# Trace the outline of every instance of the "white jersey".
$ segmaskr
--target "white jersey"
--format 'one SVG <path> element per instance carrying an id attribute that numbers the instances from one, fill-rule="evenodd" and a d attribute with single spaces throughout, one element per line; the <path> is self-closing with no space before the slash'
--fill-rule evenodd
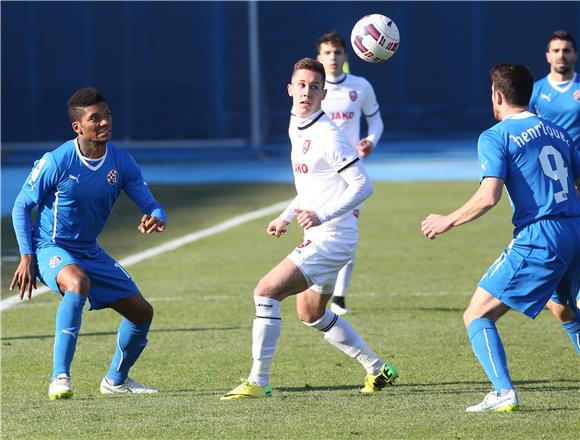
<path id="1" fill-rule="evenodd" d="M 325 98 L 322 102 L 322 109 L 335 124 L 343 130 L 352 146 L 357 145 L 360 139 L 360 121 L 362 116 L 370 117 L 379 112 L 379 108 L 373 87 L 365 78 L 344 73 L 344 77 L 334 82 L 327 80 L 324 87 L 328 90 Z M 376 145 L 379 139 L 368 138 Z"/>
<path id="2" fill-rule="evenodd" d="M 292 145 L 291 158 L 297 196 L 293 204 L 293 208 L 320 211 L 327 205 L 338 198 L 348 187 L 347 183 L 342 179 L 339 173 L 351 165 L 359 159 L 340 129 L 321 110 L 306 118 L 290 117 L 289 135 Z M 326 238 L 332 235 L 343 240 L 358 240 L 358 221 L 355 210 L 349 210 L 347 213 L 323 223 L 318 226 L 305 230 L 305 239 Z"/>

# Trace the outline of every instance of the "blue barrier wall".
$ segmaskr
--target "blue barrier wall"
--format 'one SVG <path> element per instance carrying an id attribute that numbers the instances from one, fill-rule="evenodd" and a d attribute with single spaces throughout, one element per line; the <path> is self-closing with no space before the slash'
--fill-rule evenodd
<path id="1" fill-rule="evenodd" d="M 72 135 L 66 113 L 66 101 L 75 89 L 92 84 L 104 93 L 114 113 L 116 140 L 250 138 L 250 110 L 248 26 L 248 4 L 244 2 L 2 2 L 2 116 L 2 142 L 28 142 L 65 139 Z M 546 74 L 545 44 L 554 29 L 567 28 L 580 41 L 580 2 L 258 2 L 263 135 L 266 142 L 285 139 L 290 101 L 285 90 L 290 70 L 297 58 L 315 55 L 314 41 L 324 32 L 335 29 L 347 37 L 356 19 L 369 13 L 382 13 L 394 19 L 401 33 L 400 51 L 386 63 L 371 66 L 350 55 L 351 72 L 367 77 L 375 87 L 386 126 L 386 135 L 395 137 L 452 135 L 478 131 L 493 123 L 490 112 L 488 68 L 500 60 L 528 64 L 537 78 Z"/>

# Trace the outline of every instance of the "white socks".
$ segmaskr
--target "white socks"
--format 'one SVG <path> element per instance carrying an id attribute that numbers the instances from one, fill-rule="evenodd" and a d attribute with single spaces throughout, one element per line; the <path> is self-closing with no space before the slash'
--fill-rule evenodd
<path id="1" fill-rule="evenodd" d="M 324 333 L 324 338 L 330 343 L 345 353 L 349 356 L 354 358 L 362 364 L 368 374 L 375 375 L 379 374 L 385 362 L 377 356 L 366 344 L 364 340 L 359 336 L 347 320 L 326 309 L 324 315 L 317 321 L 313 323 L 304 323 L 307 325 L 315 328 Z"/>
<path id="2" fill-rule="evenodd" d="M 349 285 L 351 281 L 352 275 L 354 268 L 354 259 L 351 259 L 341 268 L 338 274 L 333 294 L 333 296 L 340 297 L 346 297 Z"/>
<path id="3" fill-rule="evenodd" d="M 253 338 L 252 349 L 253 365 L 248 380 L 260 386 L 267 386 L 269 383 L 269 374 L 278 339 L 281 333 L 280 301 L 266 297 L 254 296 L 254 300 L 256 308 L 256 318 L 253 323 Z"/>

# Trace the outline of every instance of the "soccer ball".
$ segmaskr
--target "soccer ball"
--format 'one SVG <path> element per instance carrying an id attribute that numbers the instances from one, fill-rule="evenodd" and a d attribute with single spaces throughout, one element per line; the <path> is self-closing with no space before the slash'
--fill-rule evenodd
<path id="1" fill-rule="evenodd" d="M 381 14 L 372 14 L 361 18 L 355 25 L 351 33 L 351 44 L 357 56 L 363 60 L 372 63 L 377 63 L 385 61 L 394 55 L 399 46 L 399 32 L 397 27 L 393 20 Z"/>

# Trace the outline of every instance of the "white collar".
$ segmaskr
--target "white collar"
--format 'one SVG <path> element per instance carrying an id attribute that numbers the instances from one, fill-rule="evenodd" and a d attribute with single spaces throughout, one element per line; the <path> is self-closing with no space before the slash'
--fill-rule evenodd
<path id="1" fill-rule="evenodd" d="M 84 165 L 88 168 L 93 171 L 97 171 L 103 164 L 106 158 L 108 150 L 108 146 L 107 146 L 104 154 L 100 158 L 94 159 L 86 158 L 82 153 L 79 146 L 78 142 L 78 138 L 75 138 L 74 141 L 76 152 L 79 158 Z M 90 161 L 96 162 L 95 165 L 91 165 Z"/>
<path id="2" fill-rule="evenodd" d="M 550 74 L 548 74 L 547 78 L 550 85 L 556 90 L 561 93 L 567 92 L 572 86 L 575 82 L 576 80 L 577 74 L 575 71 L 573 77 L 569 80 L 564 81 L 560 82 L 557 82 L 551 78 Z M 561 86 L 564 85 L 563 87 Z"/>
<path id="3" fill-rule="evenodd" d="M 311 123 L 320 116 L 323 111 L 324 110 L 320 109 L 319 110 L 312 114 L 304 117 L 300 117 L 294 114 L 297 124 L 299 128 L 304 127 Z"/>
<path id="4" fill-rule="evenodd" d="M 536 116 L 534 114 L 526 110 L 526 111 L 521 112 L 509 115 L 502 119 L 502 121 L 504 121 L 508 119 L 514 119 L 518 120 L 519 119 L 524 119 L 532 116 Z"/>

